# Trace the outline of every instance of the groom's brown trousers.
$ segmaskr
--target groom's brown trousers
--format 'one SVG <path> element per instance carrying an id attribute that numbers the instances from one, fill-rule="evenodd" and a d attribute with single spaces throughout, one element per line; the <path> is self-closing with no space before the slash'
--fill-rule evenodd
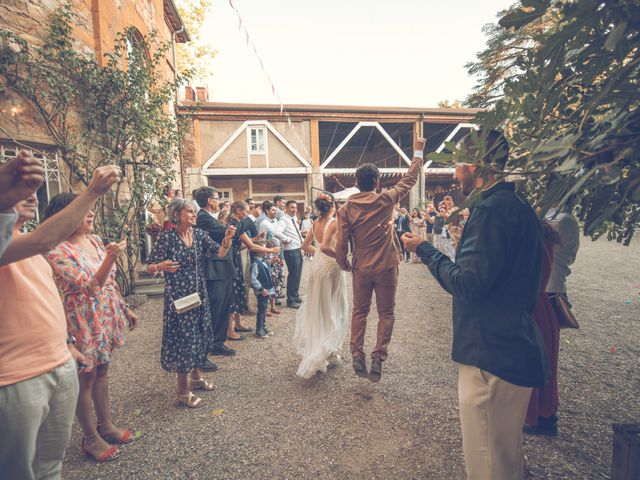
<path id="1" fill-rule="evenodd" d="M 378 317 L 377 342 L 371 358 L 377 358 L 383 361 L 387 358 L 387 348 L 391 340 L 395 318 L 394 314 L 395 300 L 398 278 L 398 266 L 376 273 L 367 273 L 356 270 L 353 273 L 353 289 L 354 295 L 351 328 L 351 340 L 350 344 L 353 358 L 365 357 L 363 349 L 367 318 L 369 313 L 372 299 L 372 294 L 375 290 Z"/>

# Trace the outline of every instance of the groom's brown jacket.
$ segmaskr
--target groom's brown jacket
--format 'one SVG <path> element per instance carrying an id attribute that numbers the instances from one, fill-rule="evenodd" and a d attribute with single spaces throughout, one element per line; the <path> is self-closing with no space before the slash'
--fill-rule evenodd
<path id="1" fill-rule="evenodd" d="M 395 232 L 392 216 L 395 204 L 406 195 L 416 183 L 420 175 L 423 159 L 415 156 L 408 171 L 394 187 L 384 190 L 380 193 L 373 192 L 363 192 L 352 195 L 347 201 L 337 212 L 338 230 L 335 250 L 337 262 L 343 270 L 348 270 L 348 262 L 347 258 L 349 241 L 351 237 L 353 245 L 352 268 L 363 273 L 377 273 L 398 266 L 400 262 L 401 249 Z"/>

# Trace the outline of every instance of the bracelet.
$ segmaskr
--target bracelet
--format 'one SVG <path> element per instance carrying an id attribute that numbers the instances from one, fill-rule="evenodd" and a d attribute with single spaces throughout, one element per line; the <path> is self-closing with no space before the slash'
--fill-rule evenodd
<path id="1" fill-rule="evenodd" d="M 414 157 L 418 157 L 423 159 L 424 157 L 424 152 L 419 150 L 415 150 L 413 155 Z"/>

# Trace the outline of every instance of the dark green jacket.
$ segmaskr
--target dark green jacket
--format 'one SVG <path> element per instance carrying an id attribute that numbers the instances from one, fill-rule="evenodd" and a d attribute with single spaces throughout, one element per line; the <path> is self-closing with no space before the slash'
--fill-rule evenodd
<path id="1" fill-rule="evenodd" d="M 417 253 L 443 288 L 453 296 L 453 335 L 452 358 L 455 362 L 477 367 L 515 385 L 531 387 L 545 385 L 549 372 L 547 356 L 541 335 L 531 316 L 541 288 L 543 257 L 543 233 L 539 220 L 530 206 L 516 194 L 514 184 L 503 182 L 482 193 L 465 226 L 458 247 L 455 264 L 426 241 L 418 247 Z"/>

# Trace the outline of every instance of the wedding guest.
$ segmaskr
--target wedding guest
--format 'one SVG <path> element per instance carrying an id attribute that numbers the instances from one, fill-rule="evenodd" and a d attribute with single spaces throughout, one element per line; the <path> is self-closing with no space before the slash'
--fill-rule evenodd
<path id="1" fill-rule="evenodd" d="M 287 306 L 291 308 L 298 309 L 302 303 L 299 293 L 299 289 L 302 272 L 303 260 L 301 250 L 303 239 L 298 226 L 298 222 L 296 214 L 297 210 L 297 202 L 294 200 L 288 200 L 285 205 L 285 214 L 279 221 L 279 228 L 285 236 L 289 237 L 290 241 L 284 244 L 284 259 L 288 270 L 286 291 L 287 299 Z"/>
<path id="2" fill-rule="evenodd" d="M 426 231 L 425 222 L 423 219 L 421 214 L 417 208 L 413 208 L 411 215 L 410 228 L 411 233 L 413 233 L 421 237 L 426 239 Z M 415 253 L 411 253 L 410 259 L 412 263 L 420 263 L 420 260 Z"/>
<path id="3" fill-rule="evenodd" d="M 242 201 L 236 201 L 231 206 L 231 215 L 228 224 L 233 226 L 237 229 L 232 240 L 233 256 L 234 263 L 236 270 L 236 276 L 234 280 L 233 294 L 233 298 L 230 310 L 232 314 L 233 323 L 230 322 L 234 327 L 236 331 L 247 331 L 248 327 L 243 326 L 241 316 L 248 311 L 248 300 L 245 288 L 244 271 L 240 251 L 243 246 L 255 254 L 256 252 L 265 253 L 279 253 L 278 249 L 271 249 L 255 244 L 247 234 L 246 229 L 247 225 L 244 222 L 249 212 L 248 205 Z M 235 350 L 226 347 L 214 349 L 211 353 L 215 355 L 231 356 L 235 355 Z"/>
<path id="4" fill-rule="evenodd" d="M 443 288 L 453 296 L 453 336 L 452 359 L 458 363 L 459 379 L 458 391 L 465 463 L 468 479 L 514 480 L 523 478 L 522 429 L 532 388 L 544 386 L 549 377 L 549 367 L 542 337 L 531 316 L 536 304 L 541 283 L 543 246 L 542 229 L 534 210 L 515 193 L 515 185 L 498 178 L 508 158 L 509 146 L 503 135 L 495 130 L 480 130 L 461 140 L 461 146 L 469 155 L 478 155 L 482 168 L 475 164 L 460 164 L 456 166 L 456 177 L 460 182 L 465 196 L 477 189 L 482 191 L 465 227 L 466 231 L 454 262 L 427 242 L 412 234 L 404 235 L 406 247 L 417 253 Z M 479 150 L 472 140 L 477 135 L 483 145 Z"/>
<path id="5" fill-rule="evenodd" d="M 277 207 L 270 202 L 266 201 L 262 205 L 263 211 L 266 215 L 266 219 L 260 224 L 260 233 L 264 233 L 264 237 L 267 242 L 271 242 L 273 247 L 281 247 L 293 240 L 283 233 L 278 226 L 276 218 L 277 214 Z M 272 255 L 268 255 L 271 263 L 274 280 L 274 287 L 275 293 L 273 297 L 273 305 L 271 313 L 280 313 L 275 309 L 275 305 L 281 306 L 281 302 L 277 299 L 284 297 L 282 291 L 284 283 L 284 276 L 283 269 L 284 263 L 278 254 L 279 261 L 275 260 Z"/>
<path id="6" fill-rule="evenodd" d="M 300 229 L 303 239 L 305 239 L 307 235 L 311 230 L 313 225 L 313 221 L 310 214 L 307 209 L 305 212 L 304 217 L 301 222 Z M 309 252 L 310 253 L 305 253 L 304 258 L 309 260 L 313 259 L 313 255 Z"/>
<path id="7" fill-rule="evenodd" d="M 216 218 L 221 224 L 226 225 L 228 222 L 229 217 L 230 213 L 230 210 L 226 208 L 222 208 L 218 213 Z"/>
<path id="8" fill-rule="evenodd" d="M 88 211 L 83 223 L 70 235 L 69 239 L 50 251 L 46 258 L 53 270 L 56 283 L 62 297 L 67 321 L 67 330 L 85 361 L 79 371 L 79 395 L 76 410 L 76 415 L 83 431 L 82 450 L 84 455 L 100 462 L 114 460 L 119 454 L 118 449 L 109 443 L 130 443 L 136 438 L 132 429 L 120 428 L 113 424 L 110 413 L 108 391 L 108 372 L 112 351 L 124 344 L 125 319 L 131 330 L 137 325 L 138 317 L 125 303 L 115 279 L 117 257 L 126 249 L 126 240 L 116 243 L 110 243 L 105 247 L 100 237 L 94 234 L 94 211 Z M 52 198 L 45 212 L 45 220 L 68 207 L 77 196 L 71 193 L 62 193 Z"/>
<path id="9" fill-rule="evenodd" d="M 448 256 L 451 260 L 455 260 L 455 252 L 452 245 L 449 231 L 448 231 L 446 223 L 448 217 L 445 204 L 441 202 L 438 208 L 438 212 L 433 225 L 433 231 L 434 247 L 439 251 Z"/>
<path id="10" fill-rule="evenodd" d="M 263 339 L 267 337 L 269 333 L 268 327 L 266 325 L 266 319 L 269 297 L 275 294 L 273 287 L 272 273 L 269 262 L 264 257 L 265 253 L 260 252 L 255 253 L 255 260 L 251 267 L 251 284 L 255 292 L 258 306 L 256 321 L 256 337 Z"/>
<path id="11" fill-rule="evenodd" d="M 196 215 L 198 213 L 201 207 L 198 204 L 195 197 L 198 189 L 196 189 L 192 191 L 192 195 L 191 200 L 194 205 L 196 211 Z"/>
<path id="12" fill-rule="evenodd" d="M 580 228 L 577 220 L 568 207 L 560 208 L 555 204 L 545 215 L 545 220 L 548 224 L 558 235 L 558 240 L 553 246 L 553 261 L 549 278 L 545 291 L 552 306 L 557 320 L 563 315 L 558 303 L 561 296 L 568 302 L 566 290 L 566 280 L 571 273 L 570 266 L 575 262 L 580 243 Z M 533 435 L 557 435 L 557 411 L 559 407 L 558 382 L 559 326 L 557 322 L 549 323 L 541 329 L 550 363 L 551 373 L 551 379 L 544 387 L 534 389 L 529 406 L 524 432 Z M 558 175 L 550 175 L 547 182 L 547 187 L 559 179 Z M 572 205 L 572 199 L 568 199 L 566 206 Z"/>
<path id="13" fill-rule="evenodd" d="M 426 208 L 423 217 L 425 220 L 426 226 L 426 230 L 425 239 L 431 243 L 434 243 L 433 234 L 434 224 L 437 213 L 433 203 L 429 203 Z"/>
<path id="14" fill-rule="evenodd" d="M 410 219 L 407 210 L 404 208 L 400 208 L 398 216 L 395 221 L 395 228 L 398 238 L 401 249 L 403 259 L 404 258 L 405 262 L 409 262 L 410 258 L 410 252 L 406 250 L 402 241 L 401 240 L 402 235 L 411 231 L 410 224 Z"/>
<path id="15" fill-rule="evenodd" d="M 231 239 L 235 233 L 235 228 L 227 229 L 223 242 L 219 244 L 211 239 L 204 231 L 195 228 L 196 220 L 195 209 L 190 201 L 175 197 L 169 205 L 168 213 L 170 218 L 177 225 L 174 231 L 161 233 L 151 253 L 147 270 L 151 273 L 164 272 L 165 283 L 161 365 L 165 371 L 177 373 L 177 395 L 174 405 L 195 408 L 202 406 L 204 401 L 192 393 L 193 389 L 210 391 L 215 388 L 213 383 L 203 378 L 202 371 L 210 371 L 205 362 L 209 348 L 212 343 L 212 329 L 205 271 L 205 263 L 201 261 L 201 255 L 224 257 L 231 246 Z M 177 312 L 174 301 L 195 293 L 199 295 L 201 303 L 182 313 Z"/>
<path id="16" fill-rule="evenodd" d="M 270 304 L 270 309 L 265 316 L 270 317 L 274 314 L 281 314 L 281 311 L 275 307 L 282 305 L 278 300 L 278 295 L 281 294 L 284 277 L 283 270 L 284 263 L 278 254 L 271 253 L 264 256 L 265 260 L 269 263 L 271 271 L 273 284 L 273 292 L 270 296 L 269 300 Z M 266 248 L 274 248 L 276 245 L 271 239 L 266 242 Z"/>
<path id="17" fill-rule="evenodd" d="M 531 393 L 523 431 L 527 433 L 555 435 L 557 432 L 556 423 L 552 418 L 555 414 L 558 404 L 557 371 L 557 364 L 559 341 L 559 330 L 558 319 L 551 300 L 543 289 L 540 290 L 538 300 L 534 309 L 532 316 L 540 332 L 544 342 L 550 369 L 551 377 L 545 386 L 533 388 Z M 551 227 L 548 222 L 543 221 L 544 241 L 544 252 L 542 268 L 542 286 L 547 285 L 550 277 L 553 261 L 553 246 L 559 242 L 559 235 Z"/>
<path id="18" fill-rule="evenodd" d="M 277 213 L 276 220 L 279 221 L 281 220 L 285 213 L 284 211 L 286 204 L 286 200 L 283 196 L 279 195 L 276 195 L 273 200 L 273 204 L 277 207 Z"/>
<path id="19" fill-rule="evenodd" d="M 253 240 L 257 239 L 259 234 L 255 223 L 260 213 L 260 207 L 254 202 L 252 198 L 248 198 L 244 201 L 248 206 L 248 214 L 244 221 L 245 227 L 244 227 L 249 238 Z M 244 269 L 243 274 L 244 278 L 250 278 L 250 270 L 254 257 L 253 253 L 245 248 L 241 250 L 242 263 Z M 245 294 L 249 300 L 251 288 L 250 282 L 245 282 Z M 248 305 L 247 315 L 255 314 L 255 311 L 252 311 L 250 305 Z"/>
<path id="20" fill-rule="evenodd" d="M 0 260 L 0 304 L 3 310 L 0 325 L 0 435 L 3 440 L 0 447 L 0 471 L 4 477 L 13 479 L 60 478 L 64 453 L 70 436 L 78 392 L 78 378 L 75 365 L 86 361 L 68 339 L 64 309 L 59 293 L 54 282 L 51 268 L 42 256 L 75 230 L 98 199 L 120 180 L 121 170 L 113 165 L 96 168 L 88 186 L 66 209 L 40 225 L 31 233 L 22 235 L 19 230 L 26 221 L 35 218 L 37 203 L 35 194 L 15 206 L 19 217 L 13 231 L 13 240 Z"/>
<path id="21" fill-rule="evenodd" d="M 18 202 L 26 199 L 40 187 L 45 172 L 41 161 L 32 156 L 29 152 L 21 150 L 15 158 L 0 166 L 0 202 L 0 259 L 11 240 L 13 227 L 17 220 L 18 216 L 13 206 Z"/>
<path id="22" fill-rule="evenodd" d="M 233 249 L 229 248 L 224 257 L 202 257 L 206 267 L 206 277 L 212 326 L 212 342 L 208 348 L 208 352 L 225 347 L 225 342 L 229 339 L 238 339 L 242 336 L 237 334 L 231 329 L 231 337 L 229 337 L 229 328 L 230 309 L 233 298 L 233 286 L 236 273 L 235 265 L 233 261 Z M 220 222 L 220 216 L 216 217 L 219 210 L 219 193 L 215 188 L 208 186 L 202 186 L 196 192 L 196 199 L 201 207 L 196 218 L 196 228 L 202 230 L 208 234 L 211 239 L 220 244 L 224 242 L 227 226 Z M 205 362 L 211 371 L 217 370 L 217 365 L 208 359 Z"/>

